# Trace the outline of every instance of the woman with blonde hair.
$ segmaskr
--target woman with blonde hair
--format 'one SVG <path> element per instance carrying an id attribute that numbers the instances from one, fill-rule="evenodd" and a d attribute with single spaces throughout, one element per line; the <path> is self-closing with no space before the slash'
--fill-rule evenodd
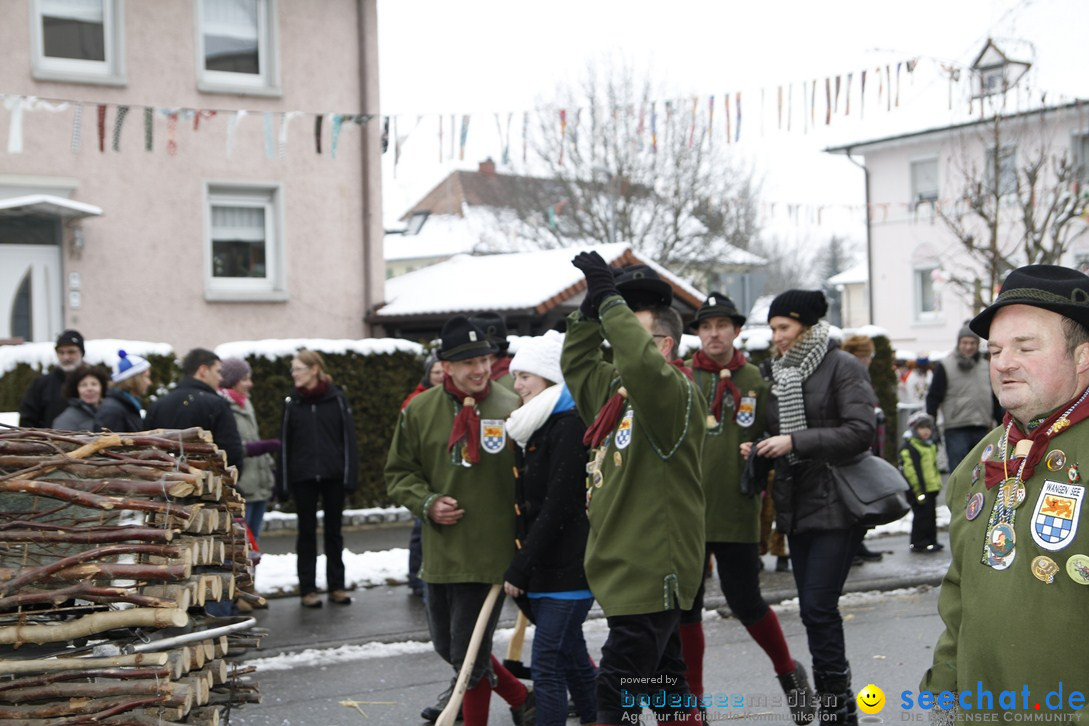
<path id="1" fill-rule="evenodd" d="M 284 488 L 295 501 L 298 520 L 296 550 L 301 603 L 306 608 L 320 608 L 322 604 L 316 583 L 317 533 L 317 507 L 320 499 L 323 509 L 323 541 L 326 558 L 326 576 L 329 599 L 333 604 L 349 605 L 352 600 L 346 588 L 343 558 L 342 515 L 346 497 L 356 488 L 358 464 L 357 444 L 353 417 L 345 393 L 331 381 L 320 352 L 300 348 L 292 360 L 290 368 L 295 390 L 285 399 L 282 428 L 282 473 Z"/>

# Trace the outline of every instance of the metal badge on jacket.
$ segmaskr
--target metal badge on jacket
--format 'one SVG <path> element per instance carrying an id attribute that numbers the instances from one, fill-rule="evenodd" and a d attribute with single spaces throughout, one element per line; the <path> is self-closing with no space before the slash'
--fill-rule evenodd
<path id="1" fill-rule="evenodd" d="M 752 391 L 749 396 L 741 397 L 736 417 L 736 423 L 741 427 L 747 428 L 752 426 L 755 421 L 756 397 Z"/>
<path id="2" fill-rule="evenodd" d="M 615 437 L 615 445 L 617 449 L 625 449 L 631 443 L 634 412 L 630 407 L 626 412 L 617 429 Z"/>

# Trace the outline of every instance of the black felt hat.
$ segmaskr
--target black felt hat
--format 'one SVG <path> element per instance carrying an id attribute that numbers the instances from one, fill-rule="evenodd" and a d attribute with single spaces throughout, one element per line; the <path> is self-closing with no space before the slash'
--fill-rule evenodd
<path id="1" fill-rule="evenodd" d="M 822 291 L 818 290 L 805 290 L 793 289 L 783 292 L 774 298 L 769 308 L 768 315 L 769 320 L 774 317 L 786 317 L 799 321 L 804 325 L 811 326 L 817 323 L 827 312 L 828 308 L 827 301 Z"/>
<path id="2" fill-rule="evenodd" d="M 464 316 L 456 316 L 445 322 L 440 335 L 440 346 L 438 356 L 441 361 L 459 361 L 480 356 L 497 353 L 497 348 L 488 338 L 484 332 Z"/>
<path id="3" fill-rule="evenodd" d="M 1089 328 L 1089 276 L 1071 268 L 1055 265 L 1028 265 L 1014 270 L 1007 276 L 995 301 L 969 322 L 969 328 L 983 338 L 987 338 L 993 318 L 1001 307 L 1018 304 L 1042 308 L 1058 313 Z"/>
<path id="4" fill-rule="evenodd" d="M 505 353 L 509 347 L 508 334 L 507 328 L 503 317 L 497 313 L 489 311 L 478 313 L 470 318 L 470 322 L 484 332 L 487 338 L 497 347 L 500 352 Z"/>
<path id="5" fill-rule="evenodd" d="M 647 265 L 636 264 L 626 266 L 622 268 L 614 268 L 614 281 L 618 291 L 632 309 L 636 310 L 651 307 L 671 305 L 673 298 L 673 288 L 656 271 Z"/>
<path id="6" fill-rule="evenodd" d="M 746 323 L 746 316 L 740 313 L 731 299 L 722 293 L 718 292 L 711 292 L 703 304 L 699 307 L 691 324 L 692 328 L 698 329 L 700 322 L 706 319 L 717 317 L 729 317 L 738 329 Z"/>

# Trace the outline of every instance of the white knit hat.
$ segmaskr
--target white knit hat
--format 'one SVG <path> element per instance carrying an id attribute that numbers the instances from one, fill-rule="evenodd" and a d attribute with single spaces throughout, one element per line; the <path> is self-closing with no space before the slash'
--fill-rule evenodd
<path id="1" fill-rule="evenodd" d="M 512 374 L 521 371 L 537 375 L 554 383 L 563 383 L 564 381 L 560 365 L 564 336 L 558 332 L 550 330 L 543 335 L 529 339 L 520 345 L 510 364 L 509 369 Z"/>
<path id="2" fill-rule="evenodd" d="M 137 375 L 151 368 L 149 361 L 142 357 L 134 354 L 128 354 L 123 350 L 118 351 L 119 359 L 113 368 L 112 381 L 119 382 Z"/>

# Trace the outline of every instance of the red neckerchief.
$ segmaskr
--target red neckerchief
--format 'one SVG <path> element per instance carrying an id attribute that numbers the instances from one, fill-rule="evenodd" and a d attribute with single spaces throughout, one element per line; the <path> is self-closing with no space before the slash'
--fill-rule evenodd
<path id="1" fill-rule="evenodd" d="M 608 400 L 600 410 L 591 426 L 587 428 L 583 438 L 583 444 L 592 448 L 599 446 L 612 431 L 615 427 L 625 400 L 627 396 L 627 390 L 622 386 Z M 681 359 L 677 359 L 671 362 L 675 366 L 691 380 L 693 379 L 692 371 L 686 367 Z"/>
<path id="2" fill-rule="evenodd" d="M 504 356 L 496 358 L 492 365 L 490 377 L 493 381 L 509 374 L 509 368 L 512 358 Z"/>
<path id="3" fill-rule="evenodd" d="M 1069 429 L 1074 425 L 1089 417 L 1089 406 L 1082 400 L 1066 417 L 1067 423 L 1054 426 L 1070 405 L 1069 401 L 1027 435 L 1017 425 L 1009 426 L 1012 416 L 1007 412 L 1003 419 L 1003 427 L 1008 426 L 1009 435 L 1005 450 L 1008 453 L 1019 441 L 1027 439 L 1033 442 L 1020 476 L 1022 481 L 1026 481 L 1032 476 L 1035 466 L 1042 460 L 1051 440 Z M 985 482 L 988 489 L 1003 481 L 1007 474 L 1007 469 L 1002 460 L 988 459 L 985 463 Z M 1049 433 L 1053 426 L 1055 430 Z"/>
<path id="4" fill-rule="evenodd" d="M 466 394 L 456 387 L 449 375 L 444 375 L 443 385 L 444 391 L 462 403 L 462 407 L 456 415 L 448 442 L 448 451 L 452 449 L 464 440 L 465 444 L 464 458 L 471 464 L 477 464 L 480 460 L 480 418 L 475 406 L 483 402 L 490 392 L 490 384 L 480 393 L 473 395 Z"/>
<path id="5" fill-rule="evenodd" d="M 700 349 L 693 357 L 693 369 L 707 371 L 720 376 L 715 392 L 712 407 L 712 412 L 716 420 L 721 422 L 724 393 L 728 389 L 732 396 L 734 404 L 733 408 L 735 419 L 740 405 L 740 391 L 732 380 L 732 374 L 745 365 L 746 359 L 743 353 L 739 350 L 735 350 L 733 355 L 724 367 Z M 721 374 L 723 370 L 728 371 L 727 375 Z"/>

